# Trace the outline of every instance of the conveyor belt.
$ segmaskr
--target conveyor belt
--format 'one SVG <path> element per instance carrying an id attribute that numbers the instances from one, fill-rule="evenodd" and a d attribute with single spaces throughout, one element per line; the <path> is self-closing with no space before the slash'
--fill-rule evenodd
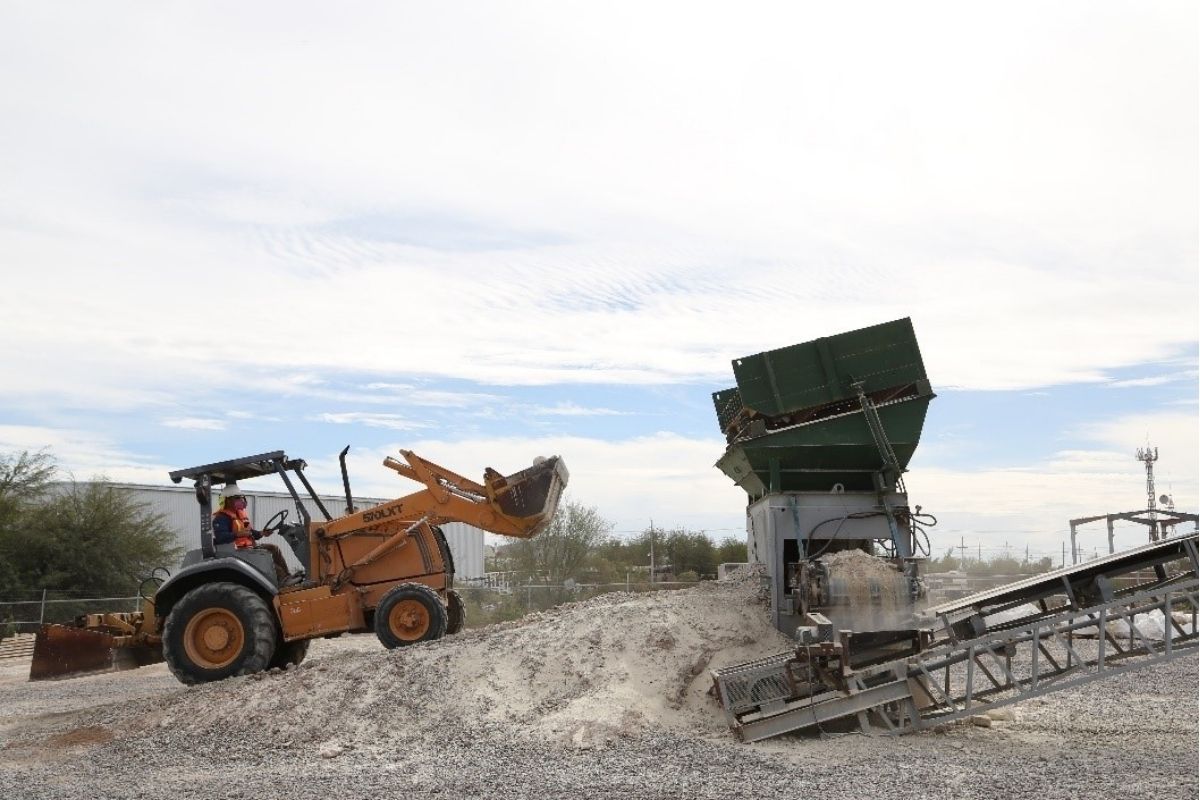
<path id="1" fill-rule="evenodd" d="M 1158 568 L 1181 559 L 1190 559 L 1194 566 L 1197 559 L 1197 535 L 1193 533 L 1149 544 L 1018 581 L 928 608 L 924 613 L 929 616 L 947 618 L 961 617 L 963 613 L 994 612 L 1000 609 L 1026 603 L 1036 602 L 1047 597 L 1065 594 L 1070 597 L 1077 588 L 1094 582 L 1098 578 L 1109 580 L 1143 570 Z"/>

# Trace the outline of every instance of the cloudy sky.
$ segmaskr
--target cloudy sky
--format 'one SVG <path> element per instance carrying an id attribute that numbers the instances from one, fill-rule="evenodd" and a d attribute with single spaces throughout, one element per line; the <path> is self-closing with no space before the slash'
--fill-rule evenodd
<path id="1" fill-rule="evenodd" d="M 712 466 L 724 449 L 709 394 L 733 385 L 730 359 L 900 317 L 911 316 L 937 396 L 907 482 L 914 501 L 942 518 L 933 543 L 1059 554 L 1068 518 L 1145 507 L 1144 471 L 1133 452 L 1148 442 L 1159 447 L 1158 483 L 1184 511 L 1197 507 L 1198 222 L 1198 14 L 1195 2 L 799 3 L 28 3 L 0 3 L 0 452 L 47 447 L 75 476 L 161 484 L 170 469 L 278 448 L 308 459 L 316 483 L 336 489 L 336 452 L 349 443 L 357 492 L 387 497 L 408 491 L 378 460 L 404 446 L 469 475 L 523 468 L 535 455 L 563 454 L 572 472 L 570 495 L 601 510 L 621 532 L 680 525 L 728 536 L 743 530 L 744 495 Z M 1118 528 L 1119 547 L 1143 542 L 1143 529 Z M 1086 550 L 1103 545 L 1103 524 L 1082 539 Z"/>

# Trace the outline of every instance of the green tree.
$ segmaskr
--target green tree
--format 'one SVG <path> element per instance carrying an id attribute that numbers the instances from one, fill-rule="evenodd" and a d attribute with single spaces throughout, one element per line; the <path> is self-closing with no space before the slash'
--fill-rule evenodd
<path id="1" fill-rule="evenodd" d="M 689 572 L 702 576 L 716 577 L 716 550 L 711 540 L 703 533 L 677 528 L 664 533 L 655 534 L 660 537 L 656 543 L 656 561 L 660 560 L 671 565 L 672 571 L 676 576 Z"/>
<path id="2" fill-rule="evenodd" d="M 716 552 L 717 563 L 746 563 L 748 560 L 747 544 L 744 538 L 740 539 L 732 537 L 726 537 L 717 545 Z"/>
<path id="3" fill-rule="evenodd" d="M 26 452 L 14 457 L 0 458 L 0 596 L 36 589 L 58 589 L 96 596 L 128 596 L 135 592 L 141 579 L 156 567 L 174 565 L 179 553 L 173 533 L 162 518 L 132 496 L 100 478 L 90 482 L 52 482 L 56 472 L 51 458 L 43 453 L 31 455 Z"/>
<path id="4" fill-rule="evenodd" d="M 53 458 L 44 451 L 33 453 L 23 451 L 15 455 L 0 455 L 0 531 L 9 530 L 18 523 L 23 513 L 43 497 L 47 488 L 54 479 L 56 468 Z"/>
<path id="5" fill-rule="evenodd" d="M 151 512 L 148 505 L 139 502 L 129 493 L 115 487 L 102 478 L 85 483 L 71 482 L 59 486 L 47 501 L 37 507 L 31 515 L 31 540 L 26 544 L 36 560 L 27 561 L 33 585 L 54 588 L 68 588 L 101 596 L 121 596 L 134 593 L 141 579 L 157 567 L 174 565 L 180 553 L 174 535 L 162 516 Z"/>
<path id="6" fill-rule="evenodd" d="M 954 571 L 962 568 L 959 561 L 954 554 L 956 547 L 950 546 L 941 558 L 932 558 L 928 560 L 924 568 L 926 572 L 936 573 Z"/>
<path id="7" fill-rule="evenodd" d="M 515 542 L 505 550 L 514 569 L 530 576 L 546 577 L 550 583 L 560 583 L 569 578 L 578 580 L 582 577 L 597 548 L 604 543 L 614 524 L 603 518 L 595 508 L 567 499 L 560 506 L 548 528 L 534 538 Z"/>
<path id="8" fill-rule="evenodd" d="M 30 511 L 45 494 L 54 477 L 56 468 L 52 457 L 44 451 L 33 453 L 24 451 L 14 455 L 0 455 L 0 597 L 16 597 L 20 592 L 40 587 L 26 585 L 21 578 L 19 560 L 23 557 L 18 542 Z"/>

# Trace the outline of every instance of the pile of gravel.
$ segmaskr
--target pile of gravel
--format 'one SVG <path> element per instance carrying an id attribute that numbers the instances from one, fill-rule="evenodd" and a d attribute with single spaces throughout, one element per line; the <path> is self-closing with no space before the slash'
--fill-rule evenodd
<path id="1" fill-rule="evenodd" d="M 769 625 L 757 578 L 648 595 L 613 594 L 425 645 L 385 652 L 371 636 L 319 641 L 301 667 L 187 689 L 175 684 L 161 664 L 131 672 L 34 685 L 0 678 L 0 798 L 180 797 L 267 798 L 483 797 L 712 798 L 818 795 L 827 800 L 879 794 L 900 797 L 1196 797 L 1196 661 L 1187 658 L 1028 702 L 984 728 L 958 723 L 936 732 L 896 738 L 834 733 L 793 735 L 751 745 L 735 742 L 709 690 L 709 669 L 788 650 L 788 642 Z"/>

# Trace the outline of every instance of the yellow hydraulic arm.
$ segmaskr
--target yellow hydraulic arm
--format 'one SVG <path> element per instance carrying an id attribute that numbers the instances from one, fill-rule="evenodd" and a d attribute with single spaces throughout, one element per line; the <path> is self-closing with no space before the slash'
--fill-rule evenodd
<path id="1" fill-rule="evenodd" d="M 485 470 L 483 483 L 477 483 L 406 450 L 400 450 L 407 464 L 387 456 L 383 465 L 425 486 L 421 490 L 366 510 L 353 513 L 326 523 L 317 533 L 319 540 L 329 541 L 366 533 L 386 536 L 377 546 L 345 568 L 343 575 L 376 560 L 386 553 L 404 544 L 411 534 L 423 525 L 434 525 L 444 522 L 462 522 L 493 533 L 518 538 L 532 538 L 549 525 L 568 479 L 567 467 L 560 457 L 538 459 L 532 467 L 505 477 L 490 468 Z"/>
<path id="2" fill-rule="evenodd" d="M 490 532 L 517 538 L 530 538 L 545 528 L 552 518 L 568 478 L 565 463 L 558 456 L 539 460 L 532 467 L 509 476 L 503 476 L 489 468 L 485 470 L 484 483 L 479 484 L 406 450 L 400 450 L 408 464 L 386 457 L 383 465 L 425 486 L 421 490 L 378 506 L 333 520 L 324 526 L 325 538 L 338 538 L 367 529 L 377 530 L 382 527 L 395 527 L 395 522 L 423 520 L 431 524 L 454 521 L 463 522 Z"/>

